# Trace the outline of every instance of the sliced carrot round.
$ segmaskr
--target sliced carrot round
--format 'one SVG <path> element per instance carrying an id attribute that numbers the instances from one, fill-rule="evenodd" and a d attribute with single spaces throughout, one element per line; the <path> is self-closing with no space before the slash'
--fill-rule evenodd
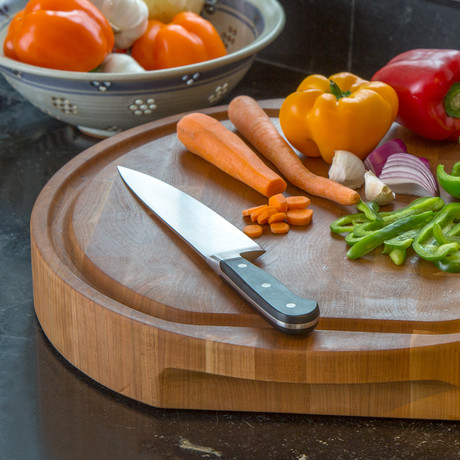
<path id="1" fill-rule="evenodd" d="M 311 201 L 308 197 L 304 196 L 291 196 L 286 198 L 287 205 L 288 209 L 302 209 L 306 208 L 310 205 Z"/>
<path id="2" fill-rule="evenodd" d="M 284 222 L 275 222 L 271 224 L 270 225 L 270 229 L 272 233 L 277 234 L 281 234 L 288 233 L 290 229 L 290 227 L 288 223 Z"/>
<path id="3" fill-rule="evenodd" d="M 269 216 L 268 220 L 268 224 L 274 223 L 277 222 L 282 222 L 286 220 L 286 216 L 287 217 L 285 212 L 278 212 Z"/>
<path id="4" fill-rule="evenodd" d="M 286 220 L 289 225 L 300 226 L 305 226 L 310 224 L 312 220 L 313 214 L 313 209 L 292 209 L 288 210 L 286 214 L 287 216 Z"/>
<path id="5" fill-rule="evenodd" d="M 248 236 L 252 238 L 256 238 L 261 236 L 263 232 L 263 227 L 257 224 L 248 224 L 250 225 L 246 225 L 243 229 L 243 232 Z"/>

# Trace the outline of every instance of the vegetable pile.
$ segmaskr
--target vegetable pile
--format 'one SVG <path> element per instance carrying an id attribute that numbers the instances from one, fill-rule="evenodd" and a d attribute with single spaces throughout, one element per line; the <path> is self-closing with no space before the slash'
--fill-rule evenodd
<path id="1" fill-rule="evenodd" d="M 291 196 L 285 197 L 282 193 L 271 196 L 268 201 L 268 204 L 257 206 L 243 210 L 242 214 L 244 218 L 250 219 L 251 224 L 246 225 L 243 230 L 247 235 L 253 238 L 260 237 L 263 233 L 265 223 L 269 226 L 271 232 L 277 234 L 287 234 L 292 226 L 307 226 L 312 222 L 313 214 L 313 210 L 307 207 L 311 204 L 310 198 L 303 196 Z"/>
<path id="2" fill-rule="evenodd" d="M 381 73 L 383 81 L 367 81 L 345 71 L 327 78 L 317 74 L 308 76 L 295 91 L 284 99 L 279 114 L 281 133 L 258 103 L 249 96 L 237 96 L 228 105 L 228 117 L 239 133 L 231 131 L 213 117 L 199 113 L 186 114 L 177 125 L 177 137 L 188 149 L 267 197 L 269 203 L 244 209 L 245 233 L 254 238 L 261 236 L 267 226 L 274 233 L 287 233 L 292 225 L 308 226 L 313 220 L 313 209 L 309 208 L 311 198 L 300 196 L 288 197 L 284 195 L 288 183 L 313 196 L 327 199 L 344 206 L 356 206 L 357 212 L 340 217 L 329 226 L 332 233 L 343 234 L 349 247 L 347 255 L 351 259 L 360 259 L 380 247 L 395 265 L 403 265 L 411 249 L 418 257 L 433 263 L 442 271 L 460 274 L 460 202 L 446 203 L 439 195 L 439 186 L 454 198 L 460 198 L 460 161 L 455 163 L 450 174 L 439 163 L 434 177 L 429 160 L 410 152 L 401 138 L 383 141 L 396 117 L 406 126 L 411 126 L 404 117 L 409 111 L 423 126 L 425 137 L 433 139 L 434 125 L 444 123 L 449 133 L 444 132 L 443 139 L 458 139 L 456 116 L 460 116 L 460 52 L 454 53 L 449 50 L 433 50 L 423 53 L 419 50 L 392 61 Z M 328 178 L 314 174 L 303 160 L 302 155 L 321 158 L 329 167 Z M 383 211 L 379 208 L 390 203 L 400 194 L 419 197 L 405 207 L 392 211 Z M 393 87 L 394 81 L 387 75 L 393 75 L 392 67 L 402 60 L 408 68 L 408 74 L 399 73 L 401 85 Z M 441 109 L 439 80 L 444 76 L 444 104 Z M 428 92 L 423 103 L 416 89 L 424 85 Z M 423 71 L 423 60 L 440 56 Z M 437 118 L 431 120 L 431 131 L 426 121 L 436 114 Z M 418 69 L 421 77 L 417 83 L 417 75 L 411 66 Z M 431 86 L 427 83 L 430 77 L 436 81 Z M 420 104 L 416 107 L 413 101 L 418 98 Z M 446 84 L 448 73 L 452 79 Z M 273 165 L 278 174 L 267 165 Z M 259 154 L 270 163 L 263 162 Z"/>
<path id="3" fill-rule="evenodd" d="M 228 115 L 231 122 L 255 150 L 251 149 L 238 134 L 228 129 L 216 119 L 203 113 L 191 113 L 182 117 L 177 125 L 178 139 L 191 151 L 270 199 L 267 204 L 243 210 L 243 218 L 251 220 L 244 228 L 245 233 L 254 238 L 261 236 L 266 224 L 273 233 L 287 233 L 292 225 L 309 226 L 313 217 L 313 210 L 308 208 L 311 199 L 304 197 L 284 197 L 287 182 L 270 168 L 258 157 L 257 152 L 271 162 L 288 181 L 312 195 L 328 199 L 347 206 L 355 204 L 360 212 L 340 218 L 330 226 L 333 233 L 348 233 L 346 240 L 351 247 L 347 254 L 349 258 L 354 259 L 362 257 L 380 245 L 384 245 L 384 250 L 398 266 L 405 261 L 408 248 L 414 243 L 414 249 L 422 257 L 433 262 L 421 248 L 437 246 L 443 247 L 435 254 L 443 254 L 436 262 L 442 270 L 457 271 L 455 250 L 459 250 L 460 246 L 452 241 L 457 239 L 460 228 L 456 217 L 440 232 L 437 225 L 431 235 L 434 241 L 419 243 L 426 233 L 421 231 L 435 219 L 441 209 L 450 209 L 438 195 L 437 183 L 431 172 L 428 160 L 409 154 L 402 139 L 393 139 L 382 144 L 370 153 L 364 161 L 352 153 L 344 150 L 335 151 L 328 178 L 316 175 L 309 171 L 296 153 L 282 136 L 267 114 L 255 100 L 247 96 L 237 96 L 228 105 Z M 422 196 L 405 208 L 390 212 L 380 212 L 379 206 L 387 204 L 395 198 L 395 192 Z M 460 191 L 460 161 L 449 175 L 439 168 L 438 175 L 443 173 L 444 181 Z M 369 201 L 365 203 L 358 192 L 352 189 L 361 187 L 364 181 L 364 192 Z M 448 239 L 450 245 L 447 253 L 443 246 Z M 392 184 L 390 188 L 384 181 Z"/>
<path id="4" fill-rule="evenodd" d="M 345 240 L 350 247 L 346 256 L 351 259 L 359 259 L 379 247 L 383 247 L 382 254 L 388 254 L 391 260 L 398 266 L 406 261 L 408 249 L 412 248 L 418 256 L 435 264 L 439 269 L 447 272 L 460 273 L 460 203 L 451 203 L 447 204 L 439 197 L 423 197 L 415 200 L 406 207 L 390 212 L 380 212 L 379 207 L 372 202 L 367 203 L 360 201 L 357 206 L 357 213 L 344 216 L 333 222 L 330 226 L 331 232 L 339 234 L 346 234 Z"/>
<path id="5" fill-rule="evenodd" d="M 142 0 L 63 0 L 59 2 L 52 0 L 29 0 L 25 7 L 14 16 L 9 26 L 3 49 L 5 56 L 29 64 L 52 69 L 85 72 L 93 71 L 108 72 L 139 72 L 183 66 L 217 58 L 227 54 L 225 46 L 213 25 L 198 14 L 204 3 L 200 1 L 157 0 L 146 3 Z"/>

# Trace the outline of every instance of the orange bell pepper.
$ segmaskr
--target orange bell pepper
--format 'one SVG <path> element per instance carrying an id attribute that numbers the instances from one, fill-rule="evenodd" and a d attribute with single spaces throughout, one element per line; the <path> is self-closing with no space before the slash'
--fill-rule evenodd
<path id="1" fill-rule="evenodd" d="M 4 43 L 4 55 L 10 58 L 33 65 L 52 69 L 87 72 L 96 68 L 112 50 L 114 45 L 114 34 L 108 21 L 96 7 L 87 0 L 30 0 L 24 9 L 18 12 L 11 21 Z"/>
<path id="2" fill-rule="evenodd" d="M 209 21 L 192 12 L 181 12 L 175 16 L 169 25 L 154 19 L 149 20 L 146 32 L 132 45 L 131 55 L 145 70 L 156 70 L 184 66 L 217 58 L 227 54 L 226 49 L 217 31 Z"/>
<path id="3" fill-rule="evenodd" d="M 305 155 L 315 157 L 321 156 L 327 163 L 331 163 L 336 150 L 348 150 L 363 160 L 374 149 L 387 132 L 397 115 L 399 102 L 396 92 L 388 85 L 379 81 L 370 82 L 348 72 L 342 72 L 328 77 L 314 74 L 305 78 L 294 93 L 290 94 L 282 103 L 279 116 L 281 128 L 288 141 L 298 150 Z"/>

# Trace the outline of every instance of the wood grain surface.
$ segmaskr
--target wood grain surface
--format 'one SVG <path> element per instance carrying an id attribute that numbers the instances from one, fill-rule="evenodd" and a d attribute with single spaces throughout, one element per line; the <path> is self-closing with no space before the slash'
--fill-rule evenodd
<path id="1" fill-rule="evenodd" d="M 460 313 L 459 290 L 460 274 L 443 273 L 411 253 L 405 265 L 397 267 L 377 250 L 359 261 L 347 260 L 344 238 L 330 233 L 329 225 L 337 217 L 355 211 L 312 196 L 314 222 L 306 228 L 294 228 L 286 235 L 265 234 L 256 241 L 268 251 L 255 262 L 297 294 L 318 300 L 321 311 L 321 322 L 310 337 L 289 337 L 271 327 L 206 265 L 183 241 L 149 212 L 125 186 L 116 169 L 118 164 L 151 174 L 196 197 L 242 230 L 245 223 L 241 216 L 242 209 L 267 202 L 266 198 L 187 151 L 178 140 L 174 130 L 179 117 L 172 117 L 129 130 L 99 143 L 71 160 L 46 185 L 32 210 L 31 229 L 35 309 L 42 328 L 55 348 L 72 364 L 98 382 L 119 393 L 154 406 L 205 409 L 244 410 L 424 418 L 460 419 Z M 459 144 L 429 142 L 396 125 L 388 136 L 403 138 L 410 152 L 430 159 L 432 167 L 441 161 L 448 170 L 459 157 Z M 232 128 L 223 105 L 205 111 Z M 260 102 L 277 123 L 279 99 Z M 328 166 L 320 160 L 305 159 L 305 163 L 314 171 L 326 175 Z M 401 207 L 415 198 L 400 196 L 393 206 Z M 291 185 L 286 192 L 293 195 L 302 193 Z"/>

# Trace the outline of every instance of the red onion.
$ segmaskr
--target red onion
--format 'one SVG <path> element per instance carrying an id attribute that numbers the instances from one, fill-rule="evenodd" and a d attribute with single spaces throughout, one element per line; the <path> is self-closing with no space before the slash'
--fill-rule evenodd
<path id="1" fill-rule="evenodd" d="M 382 169 L 379 179 L 389 186 L 395 193 L 420 196 L 438 196 L 438 190 L 436 181 L 425 161 L 408 153 L 401 153 L 391 155 L 386 162 Z"/>
<path id="2" fill-rule="evenodd" d="M 407 153 L 407 149 L 406 146 L 402 140 L 398 138 L 396 138 L 386 142 L 378 147 L 372 152 L 368 155 L 364 162 L 365 167 L 369 170 L 371 170 L 378 178 L 381 173 L 382 169 L 388 158 L 392 155 L 396 153 Z"/>
<path id="3" fill-rule="evenodd" d="M 434 192 L 436 195 L 438 189 L 436 180 L 431 172 L 429 161 L 428 164 L 422 158 L 416 157 L 410 154 L 404 153 L 392 155 L 387 161 L 386 165 L 384 167 L 384 171 L 389 171 L 392 169 L 397 169 L 403 166 L 410 168 L 411 172 L 414 169 L 419 173 L 425 178 L 426 182 Z"/>

